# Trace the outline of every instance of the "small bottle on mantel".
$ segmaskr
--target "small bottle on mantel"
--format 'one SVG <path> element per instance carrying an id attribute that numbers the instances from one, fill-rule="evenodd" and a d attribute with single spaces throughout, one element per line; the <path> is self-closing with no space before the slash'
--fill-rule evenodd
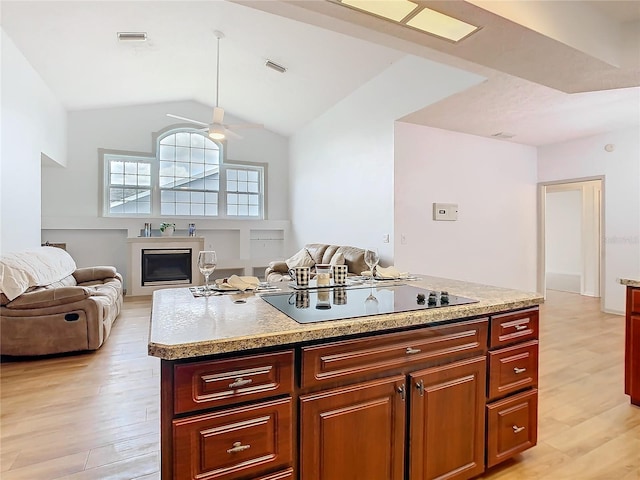
<path id="1" fill-rule="evenodd" d="M 191 237 L 195 237 L 196 235 L 196 230 L 195 223 L 190 223 L 188 227 L 188 236 Z"/>
<path id="2" fill-rule="evenodd" d="M 151 237 L 151 223 L 145 223 L 144 228 L 144 237 Z"/>

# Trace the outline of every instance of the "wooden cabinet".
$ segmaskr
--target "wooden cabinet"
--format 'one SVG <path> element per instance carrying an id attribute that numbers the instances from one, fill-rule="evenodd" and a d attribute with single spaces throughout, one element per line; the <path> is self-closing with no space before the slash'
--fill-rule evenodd
<path id="1" fill-rule="evenodd" d="M 411 374 L 411 412 L 409 422 L 409 476 L 410 480 L 447 479 L 454 480 L 471 478 L 484 472 L 484 449 L 486 358 L 482 356 L 445 365 L 421 370 Z"/>
<path id="2" fill-rule="evenodd" d="M 490 322 L 489 379 L 487 385 L 487 397 L 490 403 L 487 404 L 486 461 L 487 467 L 491 467 L 537 444 L 537 426 L 538 342 L 539 329 L 538 308 L 521 311 L 492 316 Z"/>
<path id="3" fill-rule="evenodd" d="M 300 478 L 306 480 L 334 480 L 338 479 L 361 480 L 402 480 L 404 476 L 405 436 L 406 412 L 405 375 L 398 375 L 387 378 L 311 394 L 300 397 Z"/>
<path id="4" fill-rule="evenodd" d="M 233 356 L 161 361 L 161 442 L 162 480 L 467 480 L 520 451 L 535 445 L 537 424 L 538 316 L 537 307 L 496 315 L 346 339 L 317 341 L 273 351 L 258 350 Z"/>
<path id="5" fill-rule="evenodd" d="M 631 403 L 640 406 L 640 288 L 627 286 L 627 293 L 626 311 L 625 326 L 625 393 L 630 396 Z"/>

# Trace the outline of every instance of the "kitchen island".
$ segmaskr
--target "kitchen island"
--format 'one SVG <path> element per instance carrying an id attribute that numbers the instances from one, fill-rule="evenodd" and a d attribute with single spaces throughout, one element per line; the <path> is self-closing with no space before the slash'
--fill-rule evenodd
<path id="1" fill-rule="evenodd" d="M 620 283 L 626 286 L 626 305 L 625 328 L 625 393 L 630 396 L 631 403 L 640 407 L 640 280 L 634 279 L 619 279 Z"/>
<path id="2" fill-rule="evenodd" d="M 539 294 L 425 276 L 409 283 L 414 287 L 475 299 L 474 303 L 301 324 L 255 295 L 195 297 L 188 288 L 154 291 L 148 354 L 161 358 L 161 446 L 163 479 L 286 480 L 344 479 L 385 480 L 444 478 L 467 479 L 481 474 L 486 469 L 536 444 L 537 425 L 538 306 L 543 300 Z M 349 288 L 339 300 L 348 302 L 357 295 Z M 371 293 L 398 288 L 378 283 Z M 296 292 L 282 291 L 295 304 Z M 314 304 L 300 303 L 301 308 L 315 308 Z M 233 303 L 242 296 L 246 303 Z"/>

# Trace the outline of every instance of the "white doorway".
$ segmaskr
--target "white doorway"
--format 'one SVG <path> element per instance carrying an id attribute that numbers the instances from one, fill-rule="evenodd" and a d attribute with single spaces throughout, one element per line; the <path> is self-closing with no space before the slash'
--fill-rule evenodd
<path id="1" fill-rule="evenodd" d="M 601 298 L 603 294 L 602 250 L 603 212 L 603 177 L 539 184 L 539 246 L 538 285 L 539 291 L 546 293 L 547 289 L 576 293 L 582 295 Z"/>

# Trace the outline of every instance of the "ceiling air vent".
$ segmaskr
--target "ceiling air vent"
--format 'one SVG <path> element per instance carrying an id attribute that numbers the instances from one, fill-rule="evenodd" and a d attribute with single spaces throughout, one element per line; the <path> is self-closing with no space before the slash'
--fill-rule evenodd
<path id="1" fill-rule="evenodd" d="M 285 73 L 286 72 L 286 68 L 270 60 L 266 60 L 265 66 L 281 73 Z"/>
<path id="2" fill-rule="evenodd" d="M 517 135 L 512 133 L 506 132 L 497 132 L 499 133 L 492 134 L 491 137 L 495 138 L 504 139 L 508 139 L 512 138 L 516 136 Z"/>
<path id="3" fill-rule="evenodd" d="M 136 41 L 143 42 L 147 40 L 147 32 L 118 32 L 117 34 L 118 40 L 123 42 Z"/>

